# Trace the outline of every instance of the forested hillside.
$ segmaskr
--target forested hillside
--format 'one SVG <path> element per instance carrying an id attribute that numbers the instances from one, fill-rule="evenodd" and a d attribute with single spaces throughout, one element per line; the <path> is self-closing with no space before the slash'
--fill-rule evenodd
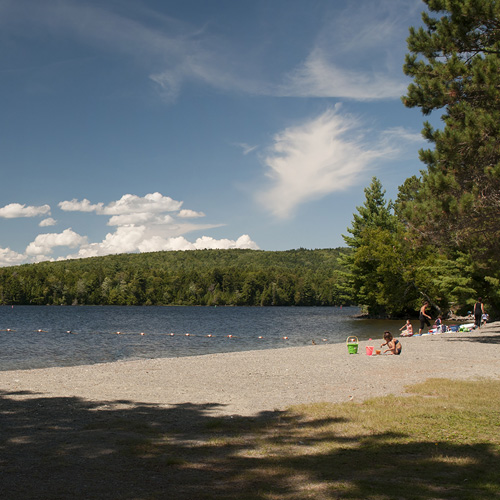
<path id="1" fill-rule="evenodd" d="M 278 252 L 247 250 L 209 250 L 162 252 L 138 254 L 125 254 L 56 262 L 47 262 L 0 269 L 0 304 L 73 305 L 198 305 L 290 305 L 303 306 L 348 304 L 350 298 L 344 294 L 343 275 L 338 259 L 340 255 L 346 253 L 347 249 L 332 249 L 310 250 L 301 249 Z"/>

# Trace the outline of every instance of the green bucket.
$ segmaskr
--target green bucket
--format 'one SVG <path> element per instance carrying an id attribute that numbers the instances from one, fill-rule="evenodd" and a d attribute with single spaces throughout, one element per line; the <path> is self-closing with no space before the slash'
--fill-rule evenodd
<path id="1" fill-rule="evenodd" d="M 353 336 L 351 336 L 347 338 L 347 346 L 349 354 L 357 354 L 358 352 L 358 341 L 357 337 Z"/>
<path id="2" fill-rule="evenodd" d="M 349 344 L 347 345 L 349 354 L 357 354 L 358 350 L 358 344 Z"/>

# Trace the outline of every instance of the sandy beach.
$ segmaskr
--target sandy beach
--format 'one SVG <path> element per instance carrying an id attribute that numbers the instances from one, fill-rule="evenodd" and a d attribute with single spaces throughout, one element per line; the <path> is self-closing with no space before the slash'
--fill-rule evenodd
<path id="1" fill-rule="evenodd" d="M 360 342 L 358 354 L 349 354 L 345 344 L 321 345 L 177 358 L 156 359 L 72 367 L 0 372 L 0 388 L 6 398 L 30 398 L 75 397 L 107 407 L 123 407 L 145 404 L 166 408 L 185 404 L 202 405 L 210 415 L 237 415 L 248 416 L 286 408 L 300 403 L 358 401 L 375 396 L 403 393 L 407 385 L 430 378 L 467 379 L 481 377 L 500 378 L 500 321 L 468 333 L 449 333 L 400 339 L 404 348 L 400 356 L 367 356 L 365 347 L 370 344 L 378 348 L 382 342 L 381 336 L 370 341 Z"/>

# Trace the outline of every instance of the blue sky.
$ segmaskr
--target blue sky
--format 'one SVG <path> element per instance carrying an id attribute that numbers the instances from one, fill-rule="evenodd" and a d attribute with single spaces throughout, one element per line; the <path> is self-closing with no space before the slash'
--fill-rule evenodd
<path id="1" fill-rule="evenodd" d="M 422 170 L 417 151 L 425 145 L 419 134 L 424 120 L 419 110 L 405 108 L 400 100 L 409 82 L 402 71 L 409 26 L 419 25 L 424 2 L 417 0 L 0 0 L 0 86 L 1 104 L 0 125 L 0 266 L 65 258 L 97 256 L 114 253 L 205 248 L 259 248 L 265 250 L 343 247 L 343 237 L 373 175 L 378 177 L 392 200 L 406 178 Z"/>

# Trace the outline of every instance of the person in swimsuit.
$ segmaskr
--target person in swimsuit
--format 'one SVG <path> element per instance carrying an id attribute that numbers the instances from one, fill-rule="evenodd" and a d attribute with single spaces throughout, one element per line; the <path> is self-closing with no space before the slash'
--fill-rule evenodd
<path id="1" fill-rule="evenodd" d="M 425 327 L 425 325 L 430 326 L 430 322 L 431 316 L 428 315 L 425 311 L 429 304 L 426 300 L 420 310 L 419 318 L 420 322 L 419 334 L 420 336 Z"/>
<path id="2" fill-rule="evenodd" d="M 412 336 L 413 334 L 413 328 L 411 323 L 409 319 L 407 319 L 406 324 L 402 326 L 399 330 L 403 330 L 401 334 L 401 336 Z"/>
<path id="3" fill-rule="evenodd" d="M 384 352 L 385 355 L 385 353 L 393 355 L 400 355 L 402 350 L 402 346 L 398 339 L 393 339 L 393 338 L 392 334 L 388 331 L 384 331 L 384 338 L 385 342 L 380 347 L 387 346 L 387 348 Z"/>

